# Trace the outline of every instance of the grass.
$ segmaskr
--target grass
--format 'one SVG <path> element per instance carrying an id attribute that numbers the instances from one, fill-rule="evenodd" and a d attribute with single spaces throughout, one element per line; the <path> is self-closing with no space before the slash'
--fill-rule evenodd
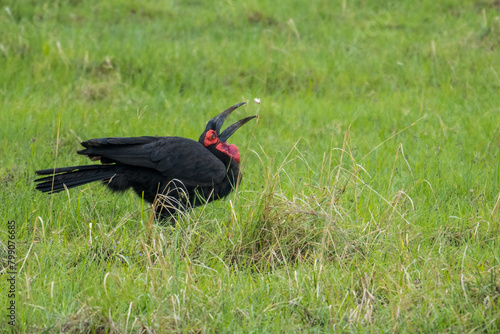
<path id="1" fill-rule="evenodd" d="M 0 17 L 0 124 L 0 190 L 2 225 L 0 251 L 4 260 L 7 253 L 7 221 L 16 220 L 17 283 L 17 332 L 154 332 L 480 332 L 497 333 L 500 329 L 500 249 L 499 245 L 500 127 L 500 8 L 497 1 L 422 1 L 418 3 L 393 1 L 223 1 L 39 1 L 20 0 L 2 2 Z M 228 106 L 243 101 L 250 102 L 231 117 L 233 121 L 255 113 L 261 117 L 255 126 L 246 125 L 230 139 L 242 152 L 244 183 L 228 198 L 187 213 L 175 228 L 153 225 L 150 208 L 132 193 L 113 195 L 97 184 L 49 197 L 34 190 L 34 170 L 89 162 L 75 153 L 83 139 L 111 136 L 174 135 L 198 139 L 206 121 Z M 7 295 L 1 290 L 1 327 L 11 329 L 6 320 Z M 0 284 L 7 287 L 7 275 L 1 275 Z M 262 98 L 260 106 L 251 102 L 256 97 Z"/>

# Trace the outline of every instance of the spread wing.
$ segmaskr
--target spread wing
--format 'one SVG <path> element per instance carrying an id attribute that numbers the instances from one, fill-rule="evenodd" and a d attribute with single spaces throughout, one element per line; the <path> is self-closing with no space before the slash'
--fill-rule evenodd
<path id="1" fill-rule="evenodd" d="M 226 174 L 226 168 L 222 161 L 215 156 L 200 143 L 190 139 L 179 137 L 149 137 L 104 138 L 92 139 L 82 143 L 85 149 L 77 152 L 88 157 L 93 160 L 99 160 L 103 163 L 119 163 L 131 166 L 153 169 L 158 171 L 168 179 L 178 179 L 187 185 L 210 185 L 222 181 Z"/>

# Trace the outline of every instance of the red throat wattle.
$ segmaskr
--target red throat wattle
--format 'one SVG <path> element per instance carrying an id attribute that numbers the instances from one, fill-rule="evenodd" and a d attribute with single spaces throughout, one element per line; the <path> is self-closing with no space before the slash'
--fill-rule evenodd
<path id="1" fill-rule="evenodd" d="M 237 146 L 232 144 L 230 145 L 224 142 L 219 142 L 216 147 L 216 149 L 228 155 L 234 160 L 238 163 L 240 162 L 240 154 L 238 149 Z"/>
<path id="2" fill-rule="evenodd" d="M 234 145 L 229 145 L 225 142 L 221 142 L 217 136 L 216 132 L 214 130 L 210 130 L 205 134 L 204 145 L 207 147 L 211 145 L 216 144 L 216 149 L 221 152 L 225 153 L 238 163 L 240 162 L 240 154 L 238 148 Z"/>

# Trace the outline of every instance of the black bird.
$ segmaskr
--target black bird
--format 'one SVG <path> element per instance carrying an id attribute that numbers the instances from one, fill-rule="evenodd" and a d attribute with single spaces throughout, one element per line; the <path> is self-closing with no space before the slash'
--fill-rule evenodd
<path id="1" fill-rule="evenodd" d="M 113 191 L 122 192 L 131 188 L 142 198 L 154 205 L 155 215 L 158 219 L 171 219 L 188 208 L 193 207 L 225 197 L 237 186 L 241 179 L 239 168 L 240 156 L 237 146 L 226 144 L 227 139 L 240 127 L 257 116 L 244 118 L 220 132 L 222 125 L 232 111 L 245 103 L 239 103 L 229 108 L 210 120 L 198 141 L 180 137 L 156 137 L 152 136 L 132 137 L 118 137 L 91 139 L 80 143 L 86 148 L 76 153 L 89 157 L 92 161 L 100 161 L 102 164 L 65 167 L 35 171 L 39 175 L 49 175 L 35 180 L 37 189 L 43 192 L 54 193 L 100 180 Z"/>

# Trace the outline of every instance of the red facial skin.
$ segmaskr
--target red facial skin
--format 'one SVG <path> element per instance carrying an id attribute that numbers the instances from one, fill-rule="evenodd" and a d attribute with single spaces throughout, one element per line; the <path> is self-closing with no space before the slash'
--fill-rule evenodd
<path id="1" fill-rule="evenodd" d="M 240 156 L 238 148 L 234 145 L 229 145 L 225 142 L 220 142 L 219 138 L 217 136 L 216 132 L 213 130 L 209 130 L 206 134 L 204 142 L 204 146 L 207 147 L 211 145 L 216 144 L 216 149 L 221 152 L 225 153 L 238 163 L 240 162 Z"/>

